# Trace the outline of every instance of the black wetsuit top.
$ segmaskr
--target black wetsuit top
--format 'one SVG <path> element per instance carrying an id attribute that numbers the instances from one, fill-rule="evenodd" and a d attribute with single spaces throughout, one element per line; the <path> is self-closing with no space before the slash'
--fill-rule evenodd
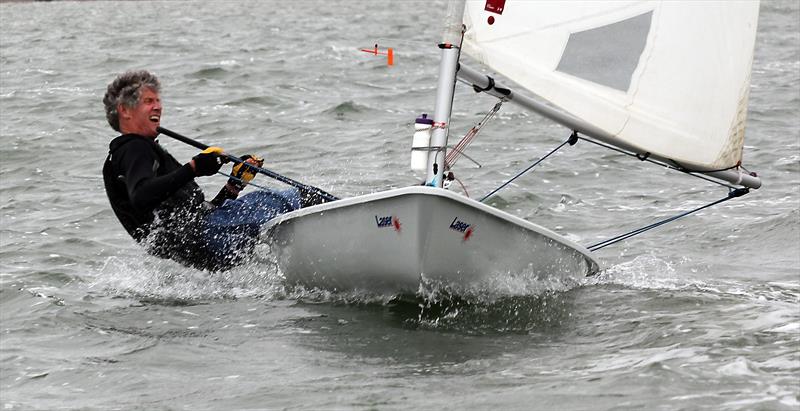
<path id="1" fill-rule="evenodd" d="M 202 236 L 208 211 L 202 190 L 194 181 L 195 174 L 189 164 L 182 165 L 153 139 L 133 134 L 126 134 L 111 140 L 109 153 L 103 168 L 105 188 L 114 213 L 131 236 L 152 254 L 160 257 L 173 259 L 183 264 L 203 268 L 214 268 L 213 257 L 208 253 Z"/>

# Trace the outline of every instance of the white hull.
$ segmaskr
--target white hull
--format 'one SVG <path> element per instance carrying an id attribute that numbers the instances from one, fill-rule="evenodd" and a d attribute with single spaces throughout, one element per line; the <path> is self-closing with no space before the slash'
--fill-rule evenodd
<path id="1" fill-rule="evenodd" d="M 288 283 L 339 291 L 359 290 L 390 295 L 418 293 L 422 280 L 443 284 L 456 290 L 471 289 L 502 275 L 527 275 L 543 281 L 582 277 L 596 273 L 600 266 L 585 248 L 537 225 L 449 191 L 430 187 L 408 187 L 341 200 L 298 210 L 278 217 L 265 226 L 263 234 L 277 258 L 277 262 Z"/>

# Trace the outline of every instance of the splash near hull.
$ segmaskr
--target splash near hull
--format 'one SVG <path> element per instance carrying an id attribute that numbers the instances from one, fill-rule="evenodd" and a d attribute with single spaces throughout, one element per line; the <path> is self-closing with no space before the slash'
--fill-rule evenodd
<path id="1" fill-rule="evenodd" d="M 294 211 L 278 217 L 265 227 L 262 236 L 269 243 L 288 284 L 338 291 L 358 290 L 389 295 L 417 293 L 424 282 L 434 282 L 455 290 L 476 289 L 499 276 L 523 274 L 544 282 L 582 277 L 596 273 L 600 267 L 588 250 L 546 229 L 519 218 L 446 190 L 429 187 L 409 187 L 356 197 Z"/>

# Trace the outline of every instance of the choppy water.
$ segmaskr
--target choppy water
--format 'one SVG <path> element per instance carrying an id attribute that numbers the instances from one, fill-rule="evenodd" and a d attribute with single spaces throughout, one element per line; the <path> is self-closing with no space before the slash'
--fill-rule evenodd
<path id="1" fill-rule="evenodd" d="M 263 153 L 270 168 L 344 197 L 417 183 L 406 167 L 413 118 L 433 108 L 441 5 L 424 2 L 69 2 L 0 4 L 0 401 L 5 409 L 757 409 L 800 409 L 800 8 L 795 1 L 763 2 L 754 67 L 745 162 L 766 182 L 757 192 L 597 253 L 606 269 L 600 276 L 568 289 L 545 290 L 511 277 L 465 301 L 418 307 L 393 303 L 388 296 L 341 295 L 284 288 L 276 268 L 262 262 L 213 276 L 146 256 L 126 234 L 109 209 L 99 171 L 113 133 L 105 123 L 101 100 L 106 85 L 117 73 L 132 68 L 147 68 L 161 76 L 165 106 L 164 126 L 238 153 Z M 724 196 L 725 190 L 579 143 L 503 192 L 495 205 L 588 244 Z M 568 137 L 567 131 L 507 104 L 473 144 L 473 156 L 485 166 L 477 170 L 461 159 L 459 174 L 473 196 L 484 194 Z M 453 124 L 462 134 L 495 103 L 461 86 L 457 94 Z M 357 50 L 377 43 L 397 49 L 395 68 Z M 162 141 L 178 159 L 188 159 L 195 150 L 167 140 Z M 201 183 L 213 195 L 224 180 L 211 178 Z"/>

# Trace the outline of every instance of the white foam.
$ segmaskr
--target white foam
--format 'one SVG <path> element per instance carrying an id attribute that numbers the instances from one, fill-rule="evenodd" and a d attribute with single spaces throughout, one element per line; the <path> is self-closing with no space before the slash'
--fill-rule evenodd
<path id="1" fill-rule="evenodd" d="M 114 295 L 171 299 L 208 299 L 254 297 L 273 299 L 283 295 L 282 277 L 278 272 L 274 265 L 256 261 L 237 267 L 225 272 L 209 272 L 182 266 L 174 262 L 145 255 L 139 256 L 109 257 L 88 287 L 106 291 Z"/>

